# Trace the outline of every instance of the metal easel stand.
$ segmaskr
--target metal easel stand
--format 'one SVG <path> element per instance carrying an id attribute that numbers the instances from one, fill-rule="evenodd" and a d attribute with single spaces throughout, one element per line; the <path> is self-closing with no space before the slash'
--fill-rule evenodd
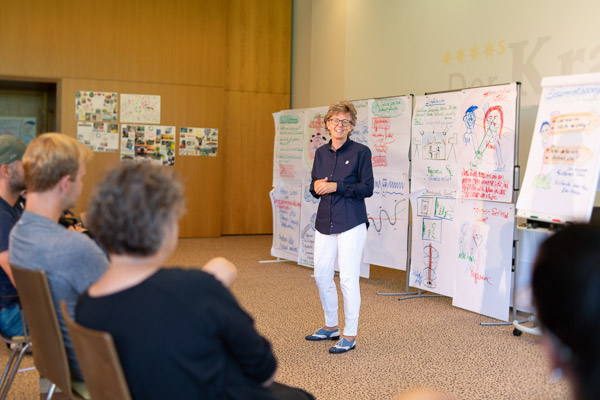
<path id="1" fill-rule="evenodd" d="M 260 260 L 257 262 L 262 263 L 274 263 L 285 262 L 289 260 L 282 259 L 278 257 L 274 260 Z"/>
<path id="2" fill-rule="evenodd" d="M 401 293 L 377 293 L 377 295 L 386 296 L 406 296 L 398 299 L 398 301 L 417 298 L 434 297 L 444 297 L 436 294 L 422 294 L 422 290 L 420 288 L 415 292 L 410 292 L 409 286 L 410 268 L 410 251 L 412 239 L 411 232 L 412 228 L 409 224 L 408 229 L 408 245 L 406 269 L 406 291 Z"/>

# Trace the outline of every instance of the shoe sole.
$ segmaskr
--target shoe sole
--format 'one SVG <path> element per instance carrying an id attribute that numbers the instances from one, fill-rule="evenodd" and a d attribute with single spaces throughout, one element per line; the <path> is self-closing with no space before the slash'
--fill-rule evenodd
<path id="1" fill-rule="evenodd" d="M 342 354 L 350 351 L 355 349 L 356 348 L 356 344 L 355 346 L 345 351 L 333 351 L 333 352 L 331 351 L 328 353 L 333 354 Z"/>
<path id="2" fill-rule="evenodd" d="M 338 341 L 340 338 L 340 336 L 330 336 L 332 337 L 318 338 L 312 338 L 306 337 L 304 338 L 308 341 L 320 341 L 327 340 Z"/>

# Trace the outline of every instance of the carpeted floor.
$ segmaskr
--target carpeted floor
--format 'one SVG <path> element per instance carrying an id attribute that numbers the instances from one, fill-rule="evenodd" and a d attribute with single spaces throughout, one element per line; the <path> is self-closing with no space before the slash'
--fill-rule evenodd
<path id="1" fill-rule="evenodd" d="M 279 362 L 278 381 L 303 388 L 322 400 L 337 399 L 351 400 L 374 399 L 391 399 L 395 393 L 417 386 L 437 388 L 459 399 L 569 399 L 567 385 L 563 382 L 554 384 L 549 381 L 549 371 L 539 338 L 524 334 L 519 337 L 512 336 L 512 326 L 482 327 L 479 322 L 496 322 L 488 318 L 453 307 L 449 298 L 426 298 L 400 301 L 394 296 L 378 296 L 377 293 L 403 292 L 405 288 L 405 272 L 372 266 L 370 280 L 361 279 L 362 306 L 356 350 L 340 355 L 330 355 L 327 350 L 334 342 L 306 342 L 303 337 L 322 325 L 323 319 L 317 289 L 311 276 L 312 270 L 291 262 L 259 264 L 258 260 L 270 260 L 271 235 L 260 236 L 233 236 L 211 239 L 181 239 L 178 249 L 167 264 L 193 268 L 198 267 L 214 256 L 221 255 L 233 261 L 239 268 L 239 277 L 232 290 L 242 305 L 255 319 L 258 330 L 271 341 Z M 38 375 L 34 370 L 17 374 L 9 399 L 38 399 Z M 4 365 L 9 354 L 8 350 L 0 350 L 0 365 Z M 22 364 L 22 368 L 33 366 L 29 355 Z"/>

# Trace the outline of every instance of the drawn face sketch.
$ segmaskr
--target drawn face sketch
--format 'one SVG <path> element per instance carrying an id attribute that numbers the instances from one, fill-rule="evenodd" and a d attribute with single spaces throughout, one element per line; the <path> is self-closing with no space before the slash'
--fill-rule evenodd
<path id="1" fill-rule="evenodd" d="M 478 107 L 473 105 L 467 109 L 463 118 L 466 127 L 469 132 L 473 129 L 475 125 L 476 119 L 475 111 Z"/>
<path id="2" fill-rule="evenodd" d="M 501 106 L 493 106 L 486 113 L 484 121 L 484 130 L 489 141 L 490 135 L 494 144 L 496 155 L 496 168 L 503 171 L 504 167 L 500 143 L 500 139 L 503 126 L 503 114 Z"/>
<path id="3" fill-rule="evenodd" d="M 503 127 L 503 114 L 501 106 L 494 106 L 489 109 L 486 113 L 484 121 L 484 131 L 490 134 L 496 143 L 501 136 L 501 132 Z"/>

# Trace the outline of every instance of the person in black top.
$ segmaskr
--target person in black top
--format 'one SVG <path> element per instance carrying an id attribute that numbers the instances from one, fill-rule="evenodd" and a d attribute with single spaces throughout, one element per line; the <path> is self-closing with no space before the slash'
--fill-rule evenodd
<path id="1" fill-rule="evenodd" d="M 577 224 L 568 226 L 547 239 L 540 247 L 535 261 L 532 282 L 533 297 L 538 319 L 541 323 L 543 344 L 549 354 L 554 377 L 558 378 L 564 375 L 570 383 L 575 399 L 580 400 L 598 399 L 600 392 L 600 226 Z"/>
<path id="2" fill-rule="evenodd" d="M 5 336 L 16 336 L 23 335 L 23 329 L 17 295 L 10 268 L 8 252 L 9 244 L 9 235 L 11 230 L 23 213 L 23 207 L 20 196 L 25 187 L 24 173 L 21 159 L 27 146 L 18 138 L 8 135 L 1 135 L 0 140 L 0 268 L 0 329 Z"/>
<path id="3" fill-rule="evenodd" d="M 360 304 L 359 273 L 368 225 L 367 213 L 364 199 L 372 195 L 374 182 L 370 148 L 349 139 L 350 134 L 356 122 L 357 113 L 352 103 L 345 101 L 332 104 L 323 120 L 331 136 L 331 141 L 316 150 L 311 177 L 310 191 L 313 196 L 320 199 L 315 225 L 314 274 L 325 316 L 325 325 L 313 334 L 306 336 L 306 340 L 341 339 L 328 351 L 332 353 L 342 353 L 354 349 L 356 341 Z M 340 285 L 344 301 L 345 323 L 343 335 L 340 339 L 338 320 L 337 292 L 333 278 L 336 258 L 340 269 Z"/>
<path id="4" fill-rule="evenodd" d="M 97 187 L 88 210 L 89 229 L 108 250 L 111 262 L 108 271 L 82 295 L 76 308 L 76 320 L 86 327 L 109 332 L 113 337 L 133 399 L 312 399 L 310 395 L 300 390 L 275 383 L 276 361 L 269 342 L 257 333 L 252 320 L 222 283 L 219 271 L 230 271 L 234 265 L 222 258 L 210 260 L 204 271 L 161 267 L 176 248 L 178 237 L 178 220 L 184 208 L 183 188 L 173 169 L 141 164 L 122 164 L 111 172 Z"/>

